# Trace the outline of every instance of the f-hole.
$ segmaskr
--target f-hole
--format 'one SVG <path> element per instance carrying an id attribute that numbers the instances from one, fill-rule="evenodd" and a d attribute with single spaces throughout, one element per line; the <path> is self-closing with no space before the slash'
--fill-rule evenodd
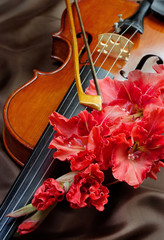
<path id="1" fill-rule="evenodd" d="M 81 52 L 79 56 L 79 63 L 82 64 L 87 64 L 88 62 L 88 60 L 87 60 L 84 62 L 81 61 L 81 59 L 86 51 L 86 47 L 84 47 Z M 86 31 L 86 35 L 88 40 L 88 44 L 90 45 L 92 41 L 92 36 L 88 33 Z M 76 37 L 79 38 L 83 37 L 82 32 L 78 32 L 80 33 L 77 33 Z"/>
<path id="2" fill-rule="evenodd" d="M 139 69 L 137 70 L 142 70 L 143 67 L 148 59 L 153 57 L 157 58 L 157 59 L 156 63 L 159 64 L 163 64 L 163 59 L 162 61 L 161 57 L 158 56 L 153 54 L 148 54 L 144 56 L 143 56 L 139 62 L 135 69 L 135 70 Z M 124 70 L 120 70 L 120 74 L 123 78 L 128 79 L 127 75 Z"/>

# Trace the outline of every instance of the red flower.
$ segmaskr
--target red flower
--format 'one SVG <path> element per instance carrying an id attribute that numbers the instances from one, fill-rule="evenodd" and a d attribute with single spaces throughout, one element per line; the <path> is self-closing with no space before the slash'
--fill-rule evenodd
<path id="1" fill-rule="evenodd" d="M 162 89 L 164 89 L 164 65 L 154 65 L 153 68 L 156 72 L 157 73 L 145 73 L 139 70 L 135 70 L 130 72 L 128 76 L 128 82 L 132 82 L 131 83 L 136 85 L 139 89 L 141 89 L 143 95 L 146 94 L 147 94 L 153 97 L 158 97 L 160 94 Z"/>
<path id="2" fill-rule="evenodd" d="M 122 82 L 122 85 L 118 93 L 118 95 L 116 99 L 112 104 L 118 104 L 124 106 L 130 114 L 132 114 L 144 111 L 144 108 L 149 104 L 155 104 L 161 106 L 162 106 L 162 103 L 160 99 L 161 92 L 164 87 L 164 71 L 159 73 L 145 73 L 141 71 L 137 70 L 134 70 L 129 73 L 127 81 Z M 157 70 L 157 67 L 158 66 L 154 66 L 154 69 Z M 158 68 L 162 69 L 162 65 L 158 67 Z"/>
<path id="3" fill-rule="evenodd" d="M 104 180 L 104 174 L 99 169 L 99 165 L 97 164 L 91 164 L 85 171 L 81 172 L 80 172 L 75 176 L 74 181 L 71 186 L 66 196 L 67 200 L 69 201 L 72 208 L 79 208 L 94 205 L 97 210 L 102 211 L 104 210 L 104 206 L 107 202 L 108 195 L 109 191 L 106 187 L 101 184 Z"/>
<path id="4" fill-rule="evenodd" d="M 155 171 L 157 174 L 156 168 L 157 164 L 159 167 L 159 162 L 162 158 L 164 153 L 164 136 L 160 135 L 162 130 L 161 125 L 163 125 L 164 119 L 164 110 L 160 109 L 163 113 L 159 114 L 159 109 L 156 109 L 156 115 L 154 111 L 149 113 L 149 118 L 143 118 L 144 120 L 132 123 L 123 123 L 119 128 L 115 130 L 109 140 L 114 143 L 113 144 L 111 160 L 112 165 L 111 166 L 114 177 L 120 181 L 124 181 L 133 186 L 136 187 L 141 184 L 144 179 L 149 176 Z M 152 118 L 155 118 L 153 123 Z"/>
<path id="5" fill-rule="evenodd" d="M 119 106 L 110 106 L 103 108 L 101 112 L 95 111 L 88 113 L 85 109 L 85 111 L 79 113 L 78 117 L 76 117 L 76 132 L 73 126 L 73 132 L 71 128 L 70 130 L 71 134 L 68 134 L 67 127 L 65 127 L 66 131 L 64 133 L 64 121 L 66 126 L 68 121 L 68 125 L 74 121 L 74 117 L 69 120 L 65 118 L 64 119 L 59 115 L 59 120 L 55 120 L 58 115 L 54 114 L 50 117 L 53 119 L 53 123 L 57 131 L 54 137 L 49 146 L 49 148 L 56 148 L 57 150 L 54 154 L 54 158 L 57 158 L 62 161 L 69 160 L 71 163 L 71 171 L 76 171 L 74 170 L 80 171 L 84 169 L 89 166 L 89 164 L 98 162 L 102 170 L 108 169 L 109 165 L 107 161 L 109 157 L 109 150 L 106 146 L 108 143 L 104 137 L 110 134 L 117 124 L 119 124 L 122 119 L 127 117 L 127 113 L 125 111 L 121 110 Z"/>
<path id="6" fill-rule="evenodd" d="M 48 208 L 48 207 L 52 205 L 56 202 L 58 201 L 62 201 L 64 197 L 64 193 L 65 193 L 61 186 L 55 179 L 51 178 L 45 180 L 43 184 L 37 189 L 34 195 L 34 197 L 32 201 L 32 205 L 36 207 L 38 211 L 39 210 L 44 210 Z"/>

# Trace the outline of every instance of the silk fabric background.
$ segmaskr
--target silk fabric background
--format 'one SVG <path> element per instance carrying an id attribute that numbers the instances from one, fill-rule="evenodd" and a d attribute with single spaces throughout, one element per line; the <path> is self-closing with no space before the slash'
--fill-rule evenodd
<path id="1" fill-rule="evenodd" d="M 3 121 L 3 107 L 7 98 L 13 91 L 33 77 L 33 69 L 36 69 L 47 72 L 55 69 L 50 58 L 51 52 L 52 40 L 51 35 L 60 28 L 60 18 L 65 5 L 63 0 L 39 0 L 35 1 L 31 0 L 1 0 L 0 5 L 0 99 L 0 198 L 1 203 L 21 169 L 19 166 L 12 162 L 4 147 L 2 139 Z M 70 208 L 68 203 L 64 202 L 59 204 L 40 227 L 34 232 L 25 236 L 20 237 L 20 239 L 29 240 L 78 239 L 92 239 L 125 240 L 140 239 L 159 240 L 164 239 L 164 231 L 163 227 L 164 221 L 164 170 L 160 171 L 157 182 L 150 179 L 145 181 L 140 188 L 135 190 L 125 184 L 118 184 L 110 188 L 110 196 L 109 201 L 104 212 L 99 212 L 92 208 L 86 208 L 78 210 L 74 210 Z"/>

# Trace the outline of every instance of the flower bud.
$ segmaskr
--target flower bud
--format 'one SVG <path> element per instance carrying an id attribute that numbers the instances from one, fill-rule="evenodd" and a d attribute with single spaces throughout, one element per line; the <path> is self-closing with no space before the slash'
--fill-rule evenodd
<path id="1" fill-rule="evenodd" d="M 35 207 L 31 204 L 29 204 L 17 210 L 6 215 L 6 217 L 18 218 L 29 214 L 35 212 L 37 210 L 36 207 Z"/>
<path id="2" fill-rule="evenodd" d="M 48 208 L 44 211 L 42 211 L 40 210 L 35 213 L 30 217 L 23 221 L 18 227 L 17 234 L 20 235 L 26 234 L 31 232 L 35 230 L 44 220 L 47 216 L 53 209 L 56 205 L 55 203 L 54 205 Z"/>

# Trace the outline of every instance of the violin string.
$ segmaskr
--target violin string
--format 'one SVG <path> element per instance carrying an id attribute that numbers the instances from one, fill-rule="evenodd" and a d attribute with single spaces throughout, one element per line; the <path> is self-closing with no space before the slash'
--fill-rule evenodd
<path id="1" fill-rule="evenodd" d="M 50 139 L 54 133 L 54 131 L 52 131 L 52 132 L 49 136 L 45 143 L 45 144 L 39 153 L 36 158 L 36 161 L 32 164 L 31 168 L 35 167 L 34 166 L 37 162 L 42 153 L 45 148 L 45 147 Z M 15 193 L 14 194 L 13 198 L 17 197 L 16 196 L 16 195 L 23 185 L 23 184 L 29 175 L 30 173 L 30 171 L 29 171 L 19 186 L 19 187 Z M 30 181 L 30 183 L 31 183 L 37 174 L 40 169 L 44 163 L 44 160 L 39 166 L 39 167 L 35 173 Z M 45 159 L 46 159 L 51 150 L 49 148 L 48 151 L 45 157 Z M 19 198 L 19 200 L 17 202 L 16 207 L 22 198 L 24 194 Z M 6 212 L 10 206 L 11 202 L 9 203 L 5 210 Z M 28 186 L 30 186 L 29 184 L 26 186 L 26 190 Z M 0 217 L 3 217 L 5 213 L 2 213 L 4 214 Z M 14 209 L 12 210 L 15 210 L 15 206 Z"/>
<path id="2" fill-rule="evenodd" d="M 121 36 L 120 34 L 117 40 L 118 41 L 122 35 L 126 33 L 132 25 L 134 23 L 132 23 L 122 32 Z M 74 100 L 77 94 L 77 91 L 74 96 L 72 98 L 67 107 L 66 111 L 67 111 Z M 81 84 L 83 85 L 86 80 L 88 76 L 91 72 L 91 69 L 90 69 L 85 76 L 85 77 L 82 82 Z M 99 41 L 93 51 L 91 55 L 91 57 L 96 50 L 99 44 L 103 37 L 102 35 Z M 86 64 L 81 71 L 80 74 L 81 75 L 87 66 Z M 71 115 L 71 118 L 73 114 L 79 105 L 80 104 L 79 102 L 78 106 L 76 106 Z M 108 54 L 108 58 L 110 54 L 116 44 L 116 42 L 112 47 L 111 51 Z M 94 65 L 95 64 L 98 58 L 96 58 L 96 60 L 94 61 Z M 111 36 L 110 36 L 107 41 L 108 42 L 111 38 Z M 102 52 L 105 48 L 105 45 L 102 49 Z M 99 53 L 98 57 L 100 57 L 100 54 L 103 52 Z M 119 26 L 121 27 L 123 24 L 123 23 Z M 73 87 L 74 87 L 75 83 L 74 81 Z M 102 65 L 101 65 L 99 69 L 100 71 L 100 69 Z M 95 73 L 98 74 L 98 71 Z M 113 34 L 115 31 L 114 29 Z M 107 57 L 106 58 L 107 60 Z M 66 99 L 65 100 L 66 102 Z"/>
<path id="3" fill-rule="evenodd" d="M 91 54 L 92 57 L 93 55 L 97 49 L 98 47 L 98 46 L 103 38 L 103 33 L 99 40 L 92 53 Z M 105 47 L 105 44 L 104 46 L 101 50 L 99 54 L 94 63 L 95 64 L 98 59 L 103 51 L 104 51 Z M 87 65 L 86 64 L 82 70 L 81 69 L 80 76 L 82 74 L 85 69 Z M 112 36 L 110 36 L 107 41 L 106 43 L 108 43 Z M 123 25 L 123 23 L 121 23 L 119 27 L 121 28 Z M 127 30 L 127 29 L 121 34 L 123 35 Z M 112 33 L 112 34 L 116 32 L 116 31 L 115 29 Z M 90 69 L 88 74 L 92 71 Z M 108 31 L 109 33 L 112 28 L 109 30 Z"/>
<path id="4" fill-rule="evenodd" d="M 117 39 L 108 53 L 107 55 L 106 53 L 106 56 L 103 62 L 99 68 L 99 69 L 96 73 L 98 74 L 101 68 L 111 53 L 115 46 L 116 46 L 118 40 L 119 41 L 122 35 L 123 37 L 123 34 L 124 34 L 129 30 L 133 23 L 131 23 L 122 33 L 122 34 L 118 35 L 118 38 Z M 100 57 L 103 52 L 104 51 L 106 46 L 104 44 L 104 46 L 101 50 L 94 62 L 94 65 Z M 112 37 L 112 35 L 107 39 L 106 43 L 107 45 L 109 41 Z M 86 77 L 90 74 L 91 70 L 89 70 L 86 76 Z M 97 48 L 99 44 L 99 42 L 96 47 Z M 113 34 L 115 32 L 114 30 Z M 101 40 L 103 37 L 102 35 L 102 37 Z"/>
<path id="5" fill-rule="evenodd" d="M 119 36 L 116 42 L 112 47 L 111 49 L 106 56 L 99 68 L 97 72 L 96 72 L 98 75 L 98 71 L 99 72 L 101 68 L 104 64 L 108 58 L 111 53 L 117 42 L 121 37 L 125 32 L 129 30 L 133 23 L 133 21 L 128 27 L 123 33 L 123 34 L 119 35 Z M 127 41 L 123 48 L 121 50 L 124 50 L 127 45 L 130 41 L 130 39 L 134 36 L 132 35 Z M 120 57 L 120 56 L 122 52 L 120 51 L 120 52 L 116 59 L 117 59 L 116 61 L 115 60 L 112 66 L 114 66 L 119 57 Z M 109 71 L 108 72 L 109 74 Z"/>
<path id="6" fill-rule="evenodd" d="M 67 95 L 62 102 L 60 106 L 59 111 L 61 110 L 61 109 L 65 103 L 69 96 L 69 95 L 74 87 L 76 83 L 75 84 L 75 80 L 72 85 L 67 94 Z M 94 49 L 91 54 L 92 57 L 93 55 L 98 47 L 98 46 L 100 43 L 103 37 L 103 35 L 102 35 Z M 87 66 L 86 64 L 81 70 L 80 73 L 81 76 Z M 69 103 L 72 104 L 73 101 L 76 95 L 74 95 L 74 96 Z M 121 28 L 122 27 L 124 23 L 121 23 L 119 27 Z M 89 73 L 87 73 L 86 76 L 86 78 L 88 77 Z M 111 33 L 115 33 L 117 31 L 115 30 Z M 108 32 L 112 30 L 112 28 L 108 30 Z M 82 83 L 83 86 L 83 83 L 86 79 L 84 79 L 84 80 Z M 103 47 L 103 51 L 104 49 L 106 47 Z M 123 34 L 124 34 L 126 30 L 125 30 Z M 66 108 L 69 108 L 69 104 L 68 107 Z M 66 110 L 67 112 L 67 109 Z"/>
<path id="7" fill-rule="evenodd" d="M 91 54 L 92 57 L 95 52 L 99 44 L 103 38 L 103 35 L 102 35 L 99 40 L 97 44 Z M 80 71 L 80 76 L 82 74 L 85 69 L 87 65 L 85 65 L 83 69 Z M 115 33 L 115 29 L 114 31 L 111 33 Z M 108 33 L 110 31 L 109 29 Z M 105 48 L 105 47 L 106 46 L 102 47 Z"/>
<path id="8" fill-rule="evenodd" d="M 61 109 L 69 96 L 70 93 L 74 87 L 76 83 L 74 82 L 76 81 L 74 81 L 70 89 L 69 90 L 68 94 L 67 95 L 64 99 L 60 106 L 60 110 Z M 103 37 L 102 35 L 98 42 L 93 51 L 91 54 L 91 57 L 93 55 L 97 48 Z M 81 69 L 80 74 L 81 76 L 82 74 L 87 66 L 88 65 L 83 65 L 85 66 Z M 73 102 L 74 98 L 74 96 L 71 100 L 71 104 Z M 113 34 L 115 31 L 114 29 Z M 83 82 L 82 83 L 83 85 Z"/>
<path id="9" fill-rule="evenodd" d="M 117 57 L 108 71 L 108 72 L 105 77 L 109 76 L 107 75 L 109 74 L 116 63 L 121 54 L 121 51 Z M 138 31 L 137 29 L 128 40 L 122 49 L 123 51 L 125 49 L 128 43 L 134 36 Z"/>
<path id="10" fill-rule="evenodd" d="M 113 68 L 121 54 L 121 52 L 120 52 L 116 59 L 107 73 L 105 77 L 107 77 L 111 70 Z M 138 31 L 137 29 L 131 36 L 125 44 L 122 49 L 124 50 L 125 49 L 127 45 L 131 38 L 132 39 L 134 36 Z M 70 117 L 72 117 L 77 108 L 80 104 L 81 103 L 78 103 L 72 112 Z M 101 69 L 101 68 L 105 62 L 107 58 L 107 56 L 101 65 L 96 73 L 98 73 Z M 82 86 L 84 82 L 85 82 L 88 75 L 88 73 L 87 73 L 83 81 L 82 82 Z M 109 55 L 111 52 L 108 54 L 108 58 L 109 56 Z M 74 95 L 73 100 L 75 97 Z M 68 103 L 70 104 L 73 102 Z M 126 31 L 125 29 L 124 33 Z M 78 92 L 74 93 L 77 94 L 77 93 Z M 87 108 L 88 107 L 84 108 L 87 109 Z M 133 24 L 132 22 L 131 25 Z"/>
<path id="11" fill-rule="evenodd" d="M 69 94 L 75 85 L 76 84 L 74 80 L 74 83 L 72 85 L 70 90 L 69 91 L 68 95 L 67 96 L 62 103 L 62 105 L 60 106 L 60 110 L 61 109 L 67 99 L 69 95 Z M 77 94 L 77 93 L 76 91 L 75 95 L 74 95 L 69 103 L 69 105 L 67 107 L 66 111 L 67 111 L 74 100 Z M 91 57 L 93 55 L 97 48 L 99 43 L 100 43 L 103 37 L 102 35 L 99 41 L 91 54 Z M 80 77 L 86 68 L 88 66 L 86 65 L 81 69 L 80 73 Z M 82 82 L 82 84 L 81 82 L 82 86 L 88 76 L 90 72 L 91 70 L 88 71 L 89 73 L 86 74 L 85 78 Z"/>
<path id="12" fill-rule="evenodd" d="M 26 192 L 30 186 L 32 182 L 34 179 L 34 178 L 39 171 L 41 167 L 44 163 L 46 159 L 47 155 L 39 168 L 36 172 L 32 179 L 31 178 L 30 182 L 26 187 L 24 191 L 23 195 L 21 195 L 21 196 L 17 202 L 14 206 L 14 208 L 12 210 L 14 211 L 23 197 Z M 42 176 L 42 177 L 39 181 L 35 188 L 32 192 L 30 196 L 30 199 L 27 199 L 27 201 L 25 203 L 26 206 L 27 204 L 34 194 L 36 190 L 39 186 L 43 180 L 48 171 L 52 165 L 54 161 L 54 158 L 53 160 L 48 167 Z M 10 228 L 11 230 L 14 225 L 16 221 L 17 220 L 15 220 L 10 227 L 4 238 L 5 239 L 8 235 L 10 232 Z M 2 226 L 1 225 L 1 230 L 2 230 L 6 223 L 9 219 L 9 217 L 7 218 L 6 216 L 6 219 Z M 52 150 L 47 151 L 49 152 Z M 5 211 L 7 210 L 6 208 Z M 8 209 L 8 206 L 7 207 Z"/>

